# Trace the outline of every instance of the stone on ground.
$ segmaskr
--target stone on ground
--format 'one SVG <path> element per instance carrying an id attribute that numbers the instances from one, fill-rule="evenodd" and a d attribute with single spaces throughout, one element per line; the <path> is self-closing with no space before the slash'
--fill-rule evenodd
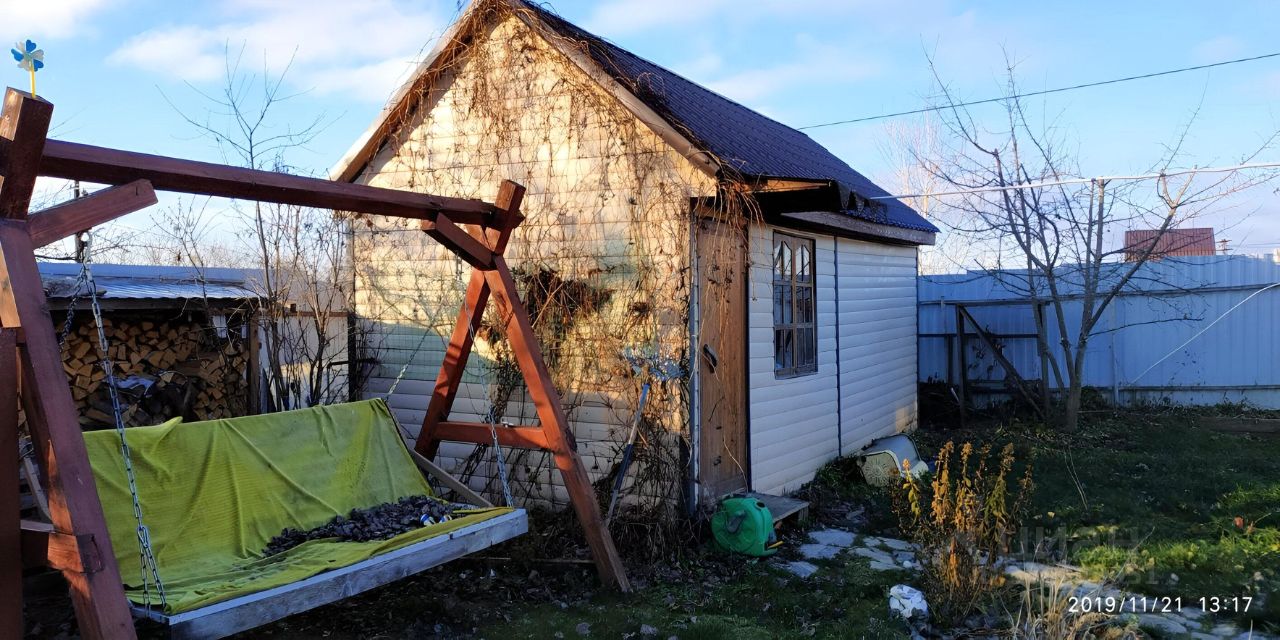
<path id="1" fill-rule="evenodd" d="M 1185 626 L 1174 620 L 1168 617 L 1155 614 L 1145 613 L 1137 614 L 1139 626 L 1144 629 L 1157 631 L 1166 636 L 1177 636 L 1187 634 L 1188 630 Z"/>
<path id="2" fill-rule="evenodd" d="M 853 548 L 853 553 L 859 556 L 867 558 L 871 560 L 893 565 L 894 561 L 893 557 L 887 552 L 877 549 L 864 547 Z"/>
<path id="3" fill-rule="evenodd" d="M 782 568 L 796 576 L 802 578 L 808 578 L 817 572 L 819 568 L 815 565 L 811 563 L 802 561 L 793 561 L 782 564 Z"/>
<path id="4" fill-rule="evenodd" d="M 851 532 L 838 529 L 821 529 L 809 533 L 809 537 L 816 543 L 844 548 L 851 546 L 855 540 L 855 535 Z"/>
<path id="5" fill-rule="evenodd" d="M 804 544 L 799 547 L 800 554 L 805 558 L 810 560 L 817 559 L 830 559 L 839 554 L 842 548 L 824 544 Z"/>

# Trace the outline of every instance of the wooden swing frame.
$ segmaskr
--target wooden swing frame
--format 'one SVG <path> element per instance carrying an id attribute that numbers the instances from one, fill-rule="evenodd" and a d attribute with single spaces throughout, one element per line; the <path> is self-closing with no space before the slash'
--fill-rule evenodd
<path id="1" fill-rule="evenodd" d="M 0 551 L 0 637 L 22 637 L 22 560 L 39 561 L 62 572 L 69 585 L 81 635 L 86 638 L 135 638 L 130 609 L 110 540 L 36 262 L 35 249 L 156 203 L 155 190 L 242 199 L 420 220 L 422 230 L 474 268 L 415 448 L 420 466 L 428 470 L 442 440 L 490 445 L 493 435 L 489 424 L 450 421 L 448 417 L 484 311 L 491 298 L 504 326 L 541 424 L 496 429 L 498 441 L 504 446 L 546 450 L 552 454 L 588 542 L 603 583 L 626 592 L 630 586 L 576 446 L 567 419 L 503 254 L 512 232 L 523 220 L 520 209 L 524 188 L 506 180 L 494 204 L 110 149 L 47 139 L 53 104 L 9 87 L 0 116 L 0 390 Z M 42 484 L 46 490 L 52 526 L 19 520 L 18 453 L 19 397 L 35 447 Z M 88 196 L 29 215 L 28 211 L 37 176 L 115 185 Z"/>

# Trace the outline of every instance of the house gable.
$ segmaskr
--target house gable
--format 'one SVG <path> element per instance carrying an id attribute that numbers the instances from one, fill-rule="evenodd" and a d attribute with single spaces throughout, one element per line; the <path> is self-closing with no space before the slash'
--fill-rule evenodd
<path id="1" fill-rule="evenodd" d="M 413 94 L 432 81 L 442 68 L 472 45 L 468 33 L 484 22 L 514 15 L 584 71 L 670 146 L 708 174 L 758 187 L 772 180 L 801 180 L 835 187 L 841 197 L 830 213 L 860 221 L 854 225 L 828 224 L 830 232 L 841 233 L 847 225 L 856 228 L 852 235 L 870 237 L 880 235 L 892 242 L 931 244 L 937 228 L 902 203 L 803 133 L 779 123 L 585 31 L 538 6 L 518 0 L 478 0 L 442 39 L 442 43 L 394 98 L 391 106 L 334 170 L 335 179 L 352 180 L 392 130 L 386 123 L 404 115 Z"/>

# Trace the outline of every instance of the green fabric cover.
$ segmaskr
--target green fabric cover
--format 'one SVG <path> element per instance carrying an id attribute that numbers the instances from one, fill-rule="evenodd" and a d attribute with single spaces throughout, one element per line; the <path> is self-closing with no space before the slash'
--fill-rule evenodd
<path id="1" fill-rule="evenodd" d="M 189 423 L 177 419 L 158 426 L 128 429 L 128 440 L 143 511 L 167 597 L 166 613 L 178 613 L 303 579 L 509 512 L 509 508 L 477 509 L 451 521 L 407 532 L 389 540 L 366 542 L 312 541 L 266 559 L 259 555 L 270 539 L 286 528 L 311 529 L 340 514 L 413 495 L 430 495 L 432 491 L 410 457 L 387 406 L 380 399 L 258 416 Z M 109 430 L 84 434 L 117 561 L 131 601 L 143 603 L 135 521 L 116 432 Z M 152 604 L 159 602 L 153 590 Z"/>

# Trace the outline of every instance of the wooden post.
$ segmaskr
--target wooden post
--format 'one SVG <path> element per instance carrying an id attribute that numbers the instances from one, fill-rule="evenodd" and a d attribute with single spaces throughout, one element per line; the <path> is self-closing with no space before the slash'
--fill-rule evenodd
<path id="1" fill-rule="evenodd" d="M 445 437 L 484 444 L 489 442 L 489 430 L 481 425 L 446 422 L 488 300 L 492 297 L 505 326 L 508 339 L 539 417 L 541 437 L 520 440 L 527 446 L 534 441 L 551 452 L 592 552 L 602 582 L 627 593 L 631 589 L 623 564 L 601 515 L 594 490 L 576 447 L 567 417 L 544 361 L 526 309 L 521 301 L 512 275 L 503 255 L 512 230 L 520 222 L 519 209 L 524 189 L 509 181 L 504 183 L 495 205 L 512 220 L 500 230 L 489 230 L 485 236 L 494 257 L 491 269 L 474 268 L 463 307 L 458 316 L 415 449 L 428 458 L 433 458 Z M 512 435 L 505 427 L 498 435 Z"/>
<path id="2" fill-rule="evenodd" d="M 1040 382 L 1042 413 L 1046 421 L 1050 421 L 1050 367 L 1048 359 L 1048 353 L 1045 347 L 1047 343 L 1044 309 L 1044 303 L 1036 303 L 1033 308 L 1037 332 L 1036 344 L 1040 365 Z"/>
<path id="3" fill-rule="evenodd" d="M 630 585 L 610 534 L 601 516 L 595 493 L 586 470 L 577 451 L 568 420 L 544 362 L 526 309 L 520 301 L 515 283 L 503 257 L 496 257 L 496 269 L 485 274 L 507 329 L 507 337 L 524 377 L 529 394 L 532 398 L 544 433 L 590 547 L 602 581 L 624 592 L 630 592 Z"/>
<path id="4" fill-rule="evenodd" d="M 22 596 L 22 562 L 20 520 L 18 422 L 19 416 L 18 395 L 15 390 L 0 392 L 0 637 L 19 638 L 23 637 Z M 0 375 L 17 381 L 18 367 L 16 353 L 17 345 L 17 330 L 0 328 Z"/>
<path id="5" fill-rule="evenodd" d="M 995 340 L 972 316 L 964 306 L 957 306 L 963 315 L 975 327 L 975 334 L 990 351 L 992 355 L 1005 371 L 1005 381 L 1012 379 L 1017 389 L 1031 409 L 1040 414 L 1042 419 L 1047 419 L 1047 413 L 1041 411 L 1041 407 L 1026 381 L 1004 354 L 1002 350 Z"/>
<path id="6" fill-rule="evenodd" d="M 473 346 L 473 337 L 480 327 L 490 294 L 490 290 L 482 271 L 475 269 L 472 273 L 461 310 L 456 321 L 422 426 L 414 449 L 428 459 L 434 459 L 440 444 L 437 434 L 438 425 L 447 418 L 451 409 L 464 373 L 466 364 Z"/>
<path id="7" fill-rule="evenodd" d="M 10 88 L 5 93 L 3 111 L 0 115 L 0 218 L 25 219 L 33 191 L 45 145 L 47 132 L 51 120 L 52 104 L 23 92 Z"/>
<path id="8" fill-rule="evenodd" d="M 53 528 L 64 536 L 80 558 L 102 558 L 96 565 L 63 568 L 76 611 L 80 634 L 86 638 L 134 638 L 135 632 L 88 458 L 75 406 L 62 367 L 61 354 L 47 306 L 26 218 L 53 105 L 9 88 L 0 122 L 0 165 L 5 173 L 0 188 L 0 327 L 21 330 L 24 341 L 20 349 L 21 397 L 43 476 L 48 479 L 47 493 Z M 17 384 L 1 384 L 13 390 Z M 6 379 L 14 372 L 3 371 Z"/>
<path id="9" fill-rule="evenodd" d="M 962 305 L 956 304 L 955 318 L 958 374 L 957 380 L 960 417 L 960 424 L 961 428 L 965 427 L 967 416 L 967 357 L 966 353 L 967 345 L 965 339 L 965 325 L 964 310 Z"/>

